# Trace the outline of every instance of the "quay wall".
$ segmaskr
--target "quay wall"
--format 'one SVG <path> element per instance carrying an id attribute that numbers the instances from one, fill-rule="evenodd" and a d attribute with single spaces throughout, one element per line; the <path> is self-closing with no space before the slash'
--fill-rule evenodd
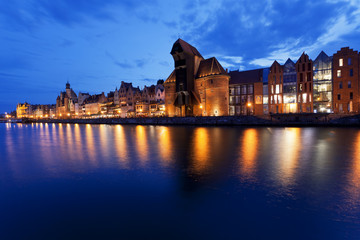
<path id="1" fill-rule="evenodd" d="M 82 124 L 120 124 L 127 125 L 125 124 L 140 125 L 183 125 L 206 126 L 305 126 L 329 126 L 352 127 L 360 127 L 360 115 L 345 115 L 323 114 L 274 114 L 276 115 L 264 116 L 232 116 L 210 117 L 176 117 L 142 118 L 105 118 L 53 119 L 43 119 L 39 120 L 27 119 L 23 119 L 23 123 L 59 123 Z"/>

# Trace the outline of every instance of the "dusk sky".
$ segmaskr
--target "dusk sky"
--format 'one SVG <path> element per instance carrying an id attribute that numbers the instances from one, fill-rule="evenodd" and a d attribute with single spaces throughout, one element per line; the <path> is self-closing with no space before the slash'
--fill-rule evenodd
<path id="1" fill-rule="evenodd" d="M 134 87 L 154 84 L 159 79 L 166 79 L 173 69 L 173 60 L 170 54 L 171 46 L 179 37 L 196 47 L 205 58 L 215 56 L 225 68 L 247 70 L 270 66 L 274 59 L 283 64 L 289 56 L 295 62 L 304 50 L 314 60 L 322 49 L 330 56 L 345 45 L 360 51 L 360 0 L 293 1 L 249 0 L 234 1 L 226 0 L 153 1 L 149 0 L 27 0 L 0 0 L 0 79 L 2 85 L 0 89 L 0 112 L 15 110 L 17 103 L 26 101 L 32 104 L 55 104 L 57 95 L 65 89 L 65 85 L 68 79 L 75 92 L 106 93 L 120 86 L 121 81 L 133 82 Z"/>

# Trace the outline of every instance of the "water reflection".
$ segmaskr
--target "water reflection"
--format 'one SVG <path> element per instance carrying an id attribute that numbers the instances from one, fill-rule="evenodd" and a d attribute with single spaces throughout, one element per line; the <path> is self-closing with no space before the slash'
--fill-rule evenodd
<path id="1" fill-rule="evenodd" d="M 140 159 L 139 159 L 142 165 L 144 166 L 146 163 L 148 159 L 149 149 L 147 138 L 146 128 L 144 126 L 138 125 L 135 130 L 136 132 L 136 140 L 137 152 Z"/>
<path id="2" fill-rule="evenodd" d="M 239 161 L 240 161 L 241 169 L 241 175 L 248 178 L 249 177 L 253 177 L 253 172 L 256 166 L 256 159 L 258 151 L 258 131 L 255 129 L 246 129 L 240 139 L 241 153 Z"/>
<path id="3" fill-rule="evenodd" d="M 168 166 L 171 162 L 172 164 L 172 149 L 173 147 L 169 127 L 159 127 L 158 130 L 158 138 L 159 140 L 157 146 L 161 157 L 161 161 L 164 166 Z"/>
<path id="4" fill-rule="evenodd" d="M 200 128 L 196 128 L 194 131 L 194 135 L 192 145 L 193 143 L 192 149 L 193 147 L 192 154 L 192 166 L 196 173 L 201 173 L 207 168 L 209 163 L 210 153 L 209 138 L 208 133 L 209 129 L 207 128 L 202 127 Z"/>
<path id="5" fill-rule="evenodd" d="M 116 125 L 115 127 L 115 131 L 114 144 L 116 151 L 118 159 L 118 161 L 121 167 L 128 168 L 129 168 L 128 149 L 129 147 L 127 143 L 126 138 L 124 127 L 120 125 Z"/>
<path id="6" fill-rule="evenodd" d="M 352 147 L 353 147 L 353 154 L 351 166 L 351 170 L 349 176 L 349 185 L 348 189 L 349 195 L 350 193 L 352 197 L 350 202 L 353 207 L 360 208 L 359 203 L 360 205 L 360 132 L 359 130 L 356 134 L 356 138 Z"/>
<path id="7" fill-rule="evenodd" d="M 301 132 L 301 128 L 286 128 L 282 133 L 281 138 L 277 139 L 276 143 L 278 144 L 279 149 L 277 157 L 278 157 L 279 168 L 278 171 L 278 179 L 281 184 L 286 186 L 287 185 L 294 183 L 295 179 L 296 169 L 297 171 L 299 157 L 301 148 L 301 138 L 300 136 Z"/>

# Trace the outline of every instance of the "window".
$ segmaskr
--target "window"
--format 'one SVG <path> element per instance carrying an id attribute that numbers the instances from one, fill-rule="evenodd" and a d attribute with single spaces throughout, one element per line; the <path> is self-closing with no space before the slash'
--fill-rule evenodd
<path id="1" fill-rule="evenodd" d="M 271 94 L 275 93 L 274 92 L 274 87 L 275 86 L 271 85 Z"/>
<path id="2" fill-rule="evenodd" d="M 350 69 L 349 74 L 352 78 L 353 75 L 353 69 Z"/>
<path id="3" fill-rule="evenodd" d="M 343 58 L 339 59 L 339 66 L 343 66 L 343 59 L 341 59 Z"/>
<path id="4" fill-rule="evenodd" d="M 343 110 L 342 104 L 339 104 L 339 111 L 342 112 Z"/>
<path id="5" fill-rule="evenodd" d="M 351 88 L 351 81 L 348 81 L 348 88 Z"/>
<path id="6" fill-rule="evenodd" d="M 341 70 L 337 70 L 337 77 L 341 77 Z"/>
<path id="7" fill-rule="evenodd" d="M 341 95 L 339 93 L 337 96 L 338 101 L 339 100 L 341 100 Z"/>
<path id="8" fill-rule="evenodd" d="M 302 71 L 305 71 L 305 62 L 302 66 Z"/>
<path id="9" fill-rule="evenodd" d="M 353 97 L 353 92 L 350 92 L 350 98 L 352 101 Z"/>
<path id="10" fill-rule="evenodd" d="M 309 61 L 308 66 L 308 71 L 311 71 L 311 63 Z"/>
<path id="11" fill-rule="evenodd" d="M 300 73 L 300 82 L 303 82 L 303 73 Z"/>
<path id="12" fill-rule="evenodd" d="M 302 91 L 302 84 L 299 84 L 299 90 Z"/>
<path id="13" fill-rule="evenodd" d="M 343 88 L 342 83 L 343 82 L 339 82 L 339 89 L 342 89 Z"/>
<path id="14" fill-rule="evenodd" d="M 352 59 L 350 58 L 348 58 L 348 65 L 352 65 Z"/>
<path id="15" fill-rule="evenodd" d="M 311 103 L 311 99 L 312 101 L 311 96 L 311 95 L 309 95 L 309 103 Z"/>
<path id="16" fill-rule="evenodd" d="M 280 89 L 279 84 L 276 85 L 276 89 L 275 93 L 278 94 L 280 93 Z"/>
<path id="17" fill-rule="evenodd" d="M 307 101 L 307 94 L 305 93 L 303 93 L 302 96 L 303 103 L 306 103 Z"/>

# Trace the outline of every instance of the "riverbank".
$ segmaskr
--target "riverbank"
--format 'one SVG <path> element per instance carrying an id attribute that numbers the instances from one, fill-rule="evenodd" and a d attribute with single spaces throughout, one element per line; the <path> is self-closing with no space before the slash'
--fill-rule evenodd
<path id="1" fill-rule="evenodd" d="M 259 117 L 255 116 L 234 116 L 212 117 L 179 117 L 139 118 L 92 118 L 70 119 L 40 119 L 36 120 L 32 119 L 23 119 L 23 123 L 47 123 L 92 124 L 121 124 L 125 125 L 129 124 L 136 125 L 183 125 L 206 126 L 320 126 L 360 127 L 360 115 L 346 115 L 348 116 L 329 114 L 275 114 L 273 115 L 263 116 Z"/>

